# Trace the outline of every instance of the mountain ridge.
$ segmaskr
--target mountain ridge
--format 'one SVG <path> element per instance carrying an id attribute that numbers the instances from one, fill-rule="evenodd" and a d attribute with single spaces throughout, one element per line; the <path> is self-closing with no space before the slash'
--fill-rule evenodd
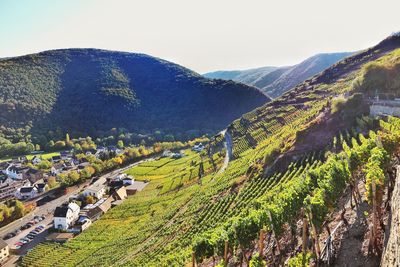
<path id="1" fill-rule="evenodd" d="M 296 85 L 317 74 L 338 61 L 354 53 L 352 52 L 339 52 L 335 53 L 319 53 L 308 58 L 299 63 L 292 66 L 272 67 L 269 66 L 245 70 L 229 71 L 220 71 L 210 72 L 203 74 L 205 77 L 212 78 L 230 79 L 250 85 L 256 86 L 269 95 L 273 97 L 277 97 L 279 96 Z"/>
<path id="2" fill-rule="evenodd" d="M 0 129 L 4 136 L 15 139 L 15 131 L 30 132 L 36 135 L 43 135 L 58 128 L 64 133 L 68 131 L 79 136 L 98 135 L 102 132 L 115 127 L 122 127 L 132 131 L 144 132 L 159 129 L 175 133 L 204 129 L 211 132 L 224 128 L 235 117 L 239 117 L 242 113 L 271 100 L 257 88 L 229 81 L 207 79 L 195 72 L 172 62 L 144 54 L 93 49 L 77 48 L 73 49 L 56 49 L 33 54 L 0 60 L 0 111 L 1 109 L 0 122 L 4 126 Z"/>

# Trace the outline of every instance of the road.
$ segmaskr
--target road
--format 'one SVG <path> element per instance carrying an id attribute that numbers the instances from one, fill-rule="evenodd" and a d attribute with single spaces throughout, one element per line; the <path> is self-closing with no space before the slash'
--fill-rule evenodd
<path id="1" fill-rule="evenodd" d="M 227 167 L 229 163 L 230 159 L 232 159 L 232 140 L 230 135 L 228 131 L 226 129 L 220 133 L 223 135 L 224 135 L 225 139 L 224 145 L 226 150 L 226 153 L 223 164 L 222 165 L 218 172 L 219 173 L 223 173 Z"/>
<path id="2" fill-rule="evenodd" d="M 86 182 L 80 185 L 72 187 L 72 189 L 68 194 L 60 196 L 60 197 L 49 202 L 41 206 L 36 207 L 33 211 L 21 218 L 5 226 L 0 229 L 0 237 L 2 237 L 8 233 L 17 229 L 18 229 L 25 224 L 33 219 L 37 215 L 52 215 L 56 207 L 61 205 L 69 199 L 69 197 L 77 193 L 89 184 Z"/>

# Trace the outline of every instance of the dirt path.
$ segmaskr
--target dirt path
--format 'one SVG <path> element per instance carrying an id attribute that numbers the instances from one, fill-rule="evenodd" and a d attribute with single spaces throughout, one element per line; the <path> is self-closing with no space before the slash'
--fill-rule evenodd
<path id="1" fill-rule="evenodd" d="M 226 150 L 226 154 L 224 160 L 224 161 L 221 167 L 217 173 L 219 174 L 224 172 L 226 169 L 232 156 L 232 140 L 230 135 L 227 130 L 225 130 L 220 133 L 224 135 L 225 139 L 224 145 Z"/>

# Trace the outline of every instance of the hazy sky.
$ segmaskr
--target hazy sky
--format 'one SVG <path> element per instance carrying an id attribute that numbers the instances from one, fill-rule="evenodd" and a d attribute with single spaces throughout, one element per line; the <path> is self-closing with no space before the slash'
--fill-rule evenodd
<path id="1" fill-rule="evenodd" d="M 352 51 L 366 48 L 375 44 L 394 31 L 400 31 L 400 0 L 244 0 L 240 1 L 230 0 L 94 0 L 0 0 L 0 57 L 14 56 L 56 48 L 89 47 L 145 53 L 178 63 L 201 73 L 208 71 L 222 69 L 240 69 L 271 65 L 277 66 L 295 64 L 309 56 L 322 52 Z"/>

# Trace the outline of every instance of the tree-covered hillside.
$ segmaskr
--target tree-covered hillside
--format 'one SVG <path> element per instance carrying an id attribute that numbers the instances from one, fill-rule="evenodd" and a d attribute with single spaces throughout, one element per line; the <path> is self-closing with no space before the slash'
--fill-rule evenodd
<path id="1" fill-rule="evenodd" d="M 180 134 L 194 130 L 205 132 L 215 132 L 222 129 L 232 120 L 246 112 L 269 101 L 268 97 L 255 88 L 230 81 L 206 79 L 194 72 L 173 63 L 146 55 L 90 49 L 64 49 L 44 52 L 20 57 L 0 59 L 0 135 L 14 142 L 32 137 L 34 143 L 40 143 L 54 133 L 58 133 L 60 138 L 68 132 L 73 136 L 98 136 L 112 128 L 121 128 L 140 133 L 151 133 L 156 130 L 161 130 L 167 133 Z"/>

